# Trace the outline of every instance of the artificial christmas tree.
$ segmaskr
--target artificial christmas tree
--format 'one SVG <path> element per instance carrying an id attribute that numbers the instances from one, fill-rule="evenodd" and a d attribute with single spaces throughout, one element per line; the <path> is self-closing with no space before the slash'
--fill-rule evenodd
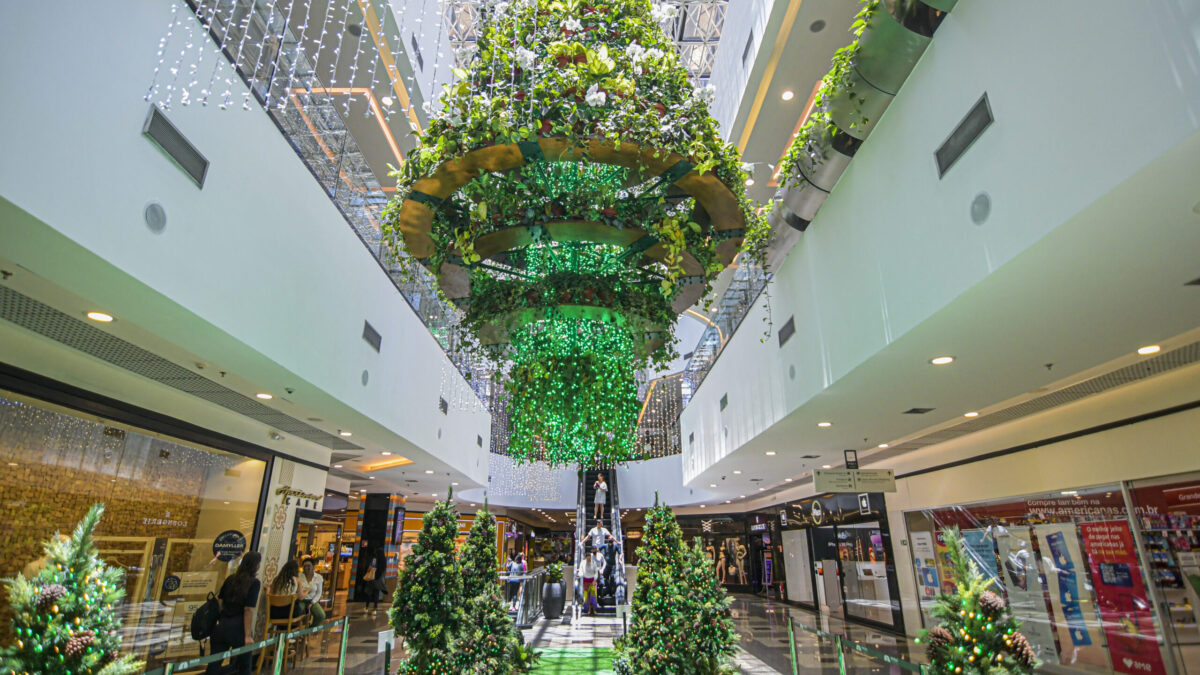
<path id="1" fill-rule="evenodd" d="M 463 619 L 463 579 L 460 565 L 455 555 L 455 540 L 457 532 L 457 512 L 447 493 L 447 501 L 440 501 L 423 517 L 423 529 L 399 576 L 392 607 L 389 612 L 390 623 L 406 641 L 408 656 L 398 672 L 425 675 L 448 675 L 458 672 L 452 660 L 452 642 L 461 627 Z"/>
<path id="2" fill-rule="evenodd" d="M 0 669 L 14 675 L 122 675 L 138 672 L 144 664 L 129 655 L 119 656 L 121 621 L 116 610 L 124 595 L 121 570 L 105 565 L 96 553 L 93 543 L 93 533 L 104 511 L 104 505 L 99 503 L 92 506 L 69 539 L 57 535 L 45 545 L 46 564 L 32 580 L 19 576 L 7 580 L 9 600 L 14 612 L 13 628 L 16 636 L 15 644 L 0 650 Z"/>
<path id="3" fill-rule="evenodd" d="M 994 580 L 985 579 L 969 555 L 966 545 L 957 528 L 950 528 L 942 532 L 949 554 L 950 573 L 956 584 L 955 593 L 940 593 L 930 614 L 941 623 L 923 632 L 919 641 L 924 642 L 934 670 L 939 673 L 999 675 L 1009 673 L 1030 673 L 1038 664 L 1038 660 L 1024 635 L 1018 632 L 1019 624 L 1012 616 L 1004 599 L 989 589 Z"/>
<path id="4" fill-rule="evenodd" d="M 463 579 L 462 587 L 466 601 L 464 622 L 453 644 L 453 657 L 459 672 L 483 675 L 502 675 L 528 672 L 536 662 L 536 654 L 525 646 L 523 637 L 507 613 L 504 601 L 499 595 L 499 577 L 497 569 L 496 525 L 485 503 L 484 508 L 476 513 L 472 528 L 459 554 Z"/>
<path id="5" fill-rule="evenodd" d="M 699 548 L 689 548 L 683 544 L 681 531 L 669 507 L 656 505 L 648 513 L 641 547 L 638 580 L 633 599 L 632 618 L 628 633 L 617 642 L 614 669 L 622 675 L 709 675 L 731 671 L 726 661 L 737 641 L 728 617 L 728 603 L 712 572 L 710 563 Z"/>

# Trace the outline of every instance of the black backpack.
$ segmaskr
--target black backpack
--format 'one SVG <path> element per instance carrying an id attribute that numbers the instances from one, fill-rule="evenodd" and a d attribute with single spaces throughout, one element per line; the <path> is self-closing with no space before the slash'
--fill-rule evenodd
<path id="1" fill-rule="evenodd" d="M 214 632 L 220 611 L 220 604 L 217 598 L 213 593 L 209 592 L 206 600 L 195 612 L 192 617 L 190 629 L 192 638 L 197 641 L 208 639 Z"/>

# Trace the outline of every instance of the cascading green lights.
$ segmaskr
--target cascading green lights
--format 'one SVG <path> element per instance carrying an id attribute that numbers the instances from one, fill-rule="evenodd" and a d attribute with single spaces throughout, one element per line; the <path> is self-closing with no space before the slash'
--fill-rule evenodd
<path id="1" fill-rule="evenodd" d="M 541 460 L 553 465 L 579 463 L 588 465 L 623 462 L 634 457 L 636 424 L 640 406 L 632 365 L 635 361 L 634 342 L 629 330 L 623 327 L 589 319 L 554 316 L 547 319 L 528 323 L 512 332 L 512 365 L 506 385 L 510 418 L 509 455 L 521 461 Z"/>

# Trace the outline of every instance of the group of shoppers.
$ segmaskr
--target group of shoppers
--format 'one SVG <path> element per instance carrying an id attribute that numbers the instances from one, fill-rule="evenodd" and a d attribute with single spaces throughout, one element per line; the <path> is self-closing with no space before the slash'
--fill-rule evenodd
<path id="1" fill-rule="evenodd" d="M 226 578 L 218 595 L 220 610 L 217 623 L 210 639 L 210 653 L 216 653 L 253 643 L 253 613 L 259 602 L 261 584 L 258 575 L 262 555 L 254 550 L 245 554 L 235 572 Z M 315 572 L 315 561 L 309 557 L 302 564 L 293 559 L 284 564 L 271 582 L 270 593 L 277 595 L 295 595 L 293 605 L 271 606 L 271 619 L 311 616 L 313 625 L 321 624 L 327 618 L 320 603 L 324 582 L 323 576 Z M 234 657 L 231 662 L 238 675 L 250 674 L 253 654 L 248 653 Z M 218 675 L 221 671 L 221 661 L 208 664 L 205 675 Z"/>

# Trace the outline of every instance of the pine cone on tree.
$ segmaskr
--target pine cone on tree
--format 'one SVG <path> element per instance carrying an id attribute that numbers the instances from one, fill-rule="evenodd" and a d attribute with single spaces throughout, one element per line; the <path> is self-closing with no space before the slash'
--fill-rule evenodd
<path id="1" fill-rule="evenodd" d="M 1036 664 L 1038 660 L 1035 652 L 1025 636 L 1019 632 L 1014 632 L 1010 638 L 1009 650 L 1015 660 L 1023 666 L 1032 669 Z"/>
<path id="2" fill-rule="evenodd" d="M 94 632 L 91 630 L 86 630 L 75 634 L 69 639 L 65 648 L 64 653 L 67 658 L 75 658 L 81 655 L 94 641 Z"/>
<path id="3" fill-rule="evenodd" d="M 42 588 L 37 597 L 37 609 L 42 612 L 48 611 L 56 603 L 67 594 L 67 590 L 62 584 L 48 584 Z"/>
<path id="4" fill-rule="evenodd" d="M 998 615 L 1002 613 L 1006 606 L 1005 601 L 1000 596 L 990 591 L 986 591 L 979 596 L 978 602 L 979 607 L 989 614 L 994 615 Z"/>
<path id="5" fill-rule="evenodd" d="M 945 650 L 954 641 L 954 637 L 949 630 L 941 626 L 936 626 L 928 630 L 926 638 L 927 643 L 926 650 L 928 656 L 931 660 L 935 660 L 941 657 Z"/>

